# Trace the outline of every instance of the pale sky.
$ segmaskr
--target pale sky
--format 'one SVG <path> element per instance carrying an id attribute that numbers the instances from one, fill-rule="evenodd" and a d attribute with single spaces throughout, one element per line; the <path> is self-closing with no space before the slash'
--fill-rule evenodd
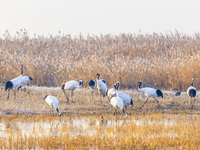
<path id="1" fill-rule="evenodd" d="M 108 34 L 115 35 L 121 33 L 139 33 L 140 29 L 144 33 L 150 33 L 154 32 L 159 33 L 164 33 L 169 30 L 173 31 L 177 30 L 182 33 L 189 34 L 193 34 L 196 32 L 200 32 L 200 0 L 98 0 L 100 1 L 94 0 L 2 0 L 0 6 L 0 37 L 2 37 L 6 30 L 9 30 L 12 36 L 18 31 L 25 28 L 28 32 L 31 38 L 34 34 L 47 36 L 50 34 L 57 35 L 59 30 L 63 34 L 79 35 L 81 32 L 86 38 L 87 34 L 93 35 Z"/>

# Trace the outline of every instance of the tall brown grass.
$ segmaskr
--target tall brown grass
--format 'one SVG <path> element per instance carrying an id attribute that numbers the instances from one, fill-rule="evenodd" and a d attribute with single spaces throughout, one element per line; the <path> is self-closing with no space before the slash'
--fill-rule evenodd
<path id="1" fill-rule="evenodd" d="M 14 37 L 10 36 L 9 31 L 5 31 L 4 38 L 0 39 L 0 83 L 4 84 L 9 80 L 20 75 L 20 64 L 24 64 L 24 75 L 29 75 L 34 79 L 32 83 L 33 85 L 44 86 L 60 86 L 65 82 L 69 80 L 82 80 L 86 84 L 90 79 L 94 79 L 97 72 L 101 72 L 101 78 L 105 79 L 110 88 L 117 80 L 121 82 L 121 88 L 136 88 L 137 80 L 142 80 L 145 86 L 153 86 L 153 87 L 169 89 L 178 88 L 185 91 L 191 83 L 191 78 L 195 78 L 194 86 L 199 89 L 200 85 L 200 81 L 199 77 L 200 71 L 200 33 L 189 36 L 178 32 L 172 33 L 170 31 L 164 34 L 140 34 L 128 34 L 92 36 L 88 35 L 85 39 L 81 34 L 75 37 L 61 33 L 56 36 L 42 37 L 44 36 L 36 36 L 30 39 L 27 32 L 24 28 L 23 30 L 18 31 Z"/>

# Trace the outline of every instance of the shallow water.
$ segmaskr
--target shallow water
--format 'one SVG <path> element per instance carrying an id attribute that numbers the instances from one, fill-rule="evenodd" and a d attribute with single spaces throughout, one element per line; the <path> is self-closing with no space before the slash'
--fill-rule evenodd
<path id="1" fill-rule="evenodd" d="M 162 119 L 152 119 L 151 116 L 143 118 L 137 118 L 133 117 L 125 118 L 120 118 L 118 119 L 114 117 L 113 116 L 112 120 L 107 120 L 102 118 L 88 117 L 61 118 L 53 121 L 47 122 L 21 122 L 17 121 L 12 124 L 8 123 L 9 122 L 4 123 L 3 120 L 0 124 L 0 136 L 3 137 L 9 137 L 11 133 L 7 131 L 12 131 L 13 136 L 19 135 L 23 137 L 28 136 L 37 136 L 41 137 L 46 136 L 55 136 L 60 135 L 64 136 L 67 132 L 70 136 L 84 135 L 82 136 L 93 136 L 95 133 L 96 129 L 103 127 L 106 129 L 107 128 L 111 128 L 115 129 L 115 127 L 125 126 L 131 123 L 137 126 L 148 125 L 155 125 L 160 126 L 167 127 L 175 125 L 177 121 L 182 122 L 181 118 L 182 116 L 186 117 L 186 121 L 190 124 L 190 120 L 195 118 L 200 120 L 200 115 L 195 115 L 195 116 L 191 114 L 185 116 L 183 115 L 164 115 L 163 114 Z M 173 134 L 174 137 L 176 135 L 173 133 L 169 133 L 169 137 Z M 66 130 L 64 128 L 69 131 L 64 132 L 62 132 Z M 147 135 L 151 137 L 155 135 Z M 133 136 L 135 136 L 135 133 L 133 133 Z M 106 130 L 103 131 L 106 132 Z"/>

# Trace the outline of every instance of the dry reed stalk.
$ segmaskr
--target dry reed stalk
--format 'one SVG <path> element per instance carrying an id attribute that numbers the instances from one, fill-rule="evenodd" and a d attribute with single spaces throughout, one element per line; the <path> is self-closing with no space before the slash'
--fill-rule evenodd
<path id="1" fill-rule="evenodd" d="M 40 36 L 29 39 L 27 31 L 25 29 L 18 31 L 15 37 L 12 38 L 7 30 L 5 34 L 4 39 L 0 39 L 0 68 L 1 72 L 0 77 L 0 83 L 4 84 L 15 77 L 19 76 L 20 72 L 19 65 L 24 64 L 24 75 L 29 75 L 34 79 L 31 84 L 33 85 L 46 86 L 61 86 L 65 81 L 72 80 L 78 80 L 82 79 L 84 83 L 87 83 L 90 79 L 94 79 L 97 72 L 101 72 L 101 77 L 105 79 L 110 87 L 118 80 L 121 82 L 121 88 L 130 89 L 135 89 L 138 80 L 142 80 L 145 85 L 167 89 L 179 88 L 181 90 L 186 90 L 190 84 L 191 78 L 195 78 L 194 86 L 198 89 L 200 84 L 199 76 L 200 64 L 199 66 L 200 54 L 198 50 L 200 46 L 200 41 L 199 34 L 188 36 L 178 32 L 175 33 L 169 32 L 164 35 L 155 33 L 151 34 L 122 34 L 117 36 L 111 35 L 92 36 L 88 35 L 86 39 L 82 35 L 73 38 L 69 35 L 61 35 L 46 37 Z M 85 88 L 87 84 L 84 84 Z"/>

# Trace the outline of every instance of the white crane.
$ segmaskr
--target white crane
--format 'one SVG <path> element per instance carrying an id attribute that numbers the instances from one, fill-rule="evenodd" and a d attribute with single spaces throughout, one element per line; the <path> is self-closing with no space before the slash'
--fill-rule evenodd
<path id="1" fill-rule="evenodd" d="M 93 96 L 93 91 L 96 87 L 96 82 L 94 80 L 90 80 L 88 83 L 89 89 L 90 89 L 92 93 L 92 98 Z"/>
<path id="2" fill-rule="evenodd" d="M 145 93 L 146 97 L 147 95 L 147 99 L 146 102 L 139 108 L 141 109 L 147 102 L 149 98 L 149 97 L 153 97 L 157 102 L 160 108 L 159 102 L 156 100 L 155 96 L 156 97 L 162 97 L 163 99 L 163 94 L 159 89 L 155 89 L 150 87 L 146 87 L 142 88 L 140 87 L 142 83 L 140 80 L 138 83 L 138 90 L 144 93 Z"/>
<path id="3" fill-rule="evenodd" d="M 55 96 L 47 95 L 44 97 L 46 103 L 48 104 L 53 108 L 54 106 L 55 110 L 59 113 L 59 116 L 61 116 L 61 113 L 58 108 L 59 101 L 58 100 Z M 50 112 L 51 114 L 51 109 Z M 52 111 L 53 113 L 53 110 Z"/>
<path id="4" fill-rule="evenodd" d="M 109 100 L 113 97 L 114 94 L 115 96 L 115 92 L 117 92 L 119 97 L 122 99 L 124 104 L 128 104 L 132 106 L 133 108 L 133 102 L 131 97 L 127 94 L 123 92 L 119 91 L 118 90 L 120 83 L 118 80 L 117 83 L 114 85 L 116 85 L 116 89 L 114 88 L 110 89 L 108 92 L 107 96 Z M 127 110 L 127 106 L 125 106 L 126 108 Z"/>
<path id="5" fill-rule="evenodd" d="M 193 97 L 194 97 L 194 102 L 191 108 L 192 109 L 194 105 L 195 102 L 196 90 L 193 86 L 194 77 L 193 79 L 192 77 L 192 81 L 191 85 L 187 90 L 187 94 L 190 98 L 191 96 L 191 102 Z"/>
<path id="6" fill-rule="evenodd" d="M 114 94 L 115 93 L 111 99 L 110 100 L 111 105 L 114 106 L 114 107 L 116 111 L 117 114 L 117 109 L 118 107 L 122 109 L 123 113 L 127 116 L 128 116 L 123 107 L 124 104 L 122 99 L 119 97 L 118 98 L 118 93 L 116 88 L 117 88 L 115 84 L 114 86 L 115 90 Z"/>
<path id="7" fill-rule="evenodd" d="M 104 80 L 99 80 L 100 73 L 97 73 L 96 78 L 97 76 L 97 88 L 100 94 L 100 100 L 101 98 L 101 93 L 103 96 L 107 95 L 108 90 L 107 89 L 107 85 L 106 85 Z"/>
<path id="8" fill-rule="evenodd" d="M 16 92 L 15 92 L 17 87 L 21 85 L 22 78 L 23 74 L 23 65 L 20 66 L 21 70 L 21 75 L 19 77 L 15 78 L 10 81 L 7 81 L 6 83 L 5 90 L 8 90 L 8 95 L 7 99 L 9 99 L 9 93 L 10 89 L 12 89 L 13 87 L 14 91 L 14 98 L 16 98 Z"/>
<path id="9" fill-rule="evenodd" d="M 105 80 L 104 79 L 100 79 L 100 80 L 106 84 Z"/>
<path id="10" fill-rule="evenodd" d="M 29 82 L 33 80 L 31 77 L 27 76 L 23 76 L 22 78 L 21 85 L 16 89 L 19 90 L 22 86 L 22 84 L 27 84 L 29 87 Z"/>
<path id="11" fill-rule="evenodd" d="M 132 106 L 133 108 L 133 102 L 131 97 L 127 94 L 123 92 L 119 91 L 118 92 L 119 85 L 120 87 L 120 83 L 119 80 L 116 84 L 116 89 L 118 93 L 118 96 L 123 100 L 124 104 L 127 104 Z M 125 106 L 126 108 L 127 110 L 127 106 Z"/>
<path id="12" fill-rule="evenodd" d="M 115 88 L 112 88 L 108 90 L 107 95 L 108 100 L 109 100 L 114 96 L 116 91 Z M 114 86 L 116 85 L 115 83 Z"/>
<path id="13" fill-rule="evenodd" d="M 67 81 L 66 83 L 62 85 L 62 90 L 66 96 L 67 100 L 68 103 L 69 101 L 69 99 L 65 91 L 66 90 L 71 90 L 72 94 L 71 92 L 72 99 L 72 103 L 73 101 L 73 91 L 77 88 L 78 88 L 82 87 L 83 83 L 83 82 L 81 79 L 79 83 L 77 81 L 73 80 L 70 81 Z"/>

